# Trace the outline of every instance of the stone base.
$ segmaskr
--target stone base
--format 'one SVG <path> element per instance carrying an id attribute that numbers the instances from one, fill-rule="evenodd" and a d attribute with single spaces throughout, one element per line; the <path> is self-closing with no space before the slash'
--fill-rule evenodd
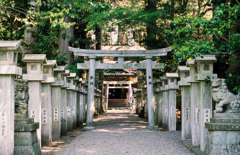
<path id="1" fill-rule="evenodd" d="M 38 141 L 36 131 L 39 127 L 39 124 L 33 122 L 33 119 L 29 119 L 25 118 L 26 119 L 21 119 L 15 120 L 15 127 L 14 140 L 15 138 L 14 147 L 14 155 L 36 155 L 41 155 L 40 147 Z"/>
<path id="2" fill-rule="evenodd" d="M 159 130 L 159 128 L 155 126 L 147 126 L 146 128 L 150 130 Z"/>
<path id="3" fill-rule="evenodd" d="M 82 128 L 82 130 L 87 131 L 95 129 L 95 127 L 91 126 L 86 126 Z"/>
<path id="4" fill-rule="evenodd" d="M 14 146 L 14 155 L 41 155 L 40 147 L 38 143 L 34 143 L 36 144 L 32 144 L 31 146 Z"/>
<path id="5" fill-rule="evenodd" d="M 240 150 L 240 119 L 225 118 L 225 119 L 216 118 L 212 118 L 210 122 L 211 123 L 206 123 L 206 127 L 208 130 L 207 143 L 205 147 L 204 153 L 208 155 L 209 154 L 239 154 Z"/>
<path id="6" fill-rule="evenodd" d="M 67 135 L 67 121 L 65 119 L 61 119 L 61 136 L 63 136 Z"/>
<path id="7" fill-rule="evenodd" d="M 213 116 L 214 114 L 214 118 L 221 118 L 219 119 L 224 118 L 231 118 L 240 119 L 240 113 L 227 113 L 229 112 L 222 113 L 218 113 L 214 112 Z"/>

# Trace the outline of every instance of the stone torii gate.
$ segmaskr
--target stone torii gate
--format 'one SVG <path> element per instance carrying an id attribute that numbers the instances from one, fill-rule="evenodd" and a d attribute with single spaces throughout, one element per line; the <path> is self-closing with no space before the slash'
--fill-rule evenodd
<path id="1" fill-rule="evenodd" d="M 147 85 L 147 95 L 148 115 L 149 129 L 153 129 L 155 127 L 154 118 L 154 107 L 155 107 L 153 99 L 153 84 L 152 69 L 160 69 L 164 68 L 164 63 L 157 63 L 156 61 L 152 61 L 152 57 L 157 57 L 166 56 L 168 52 L 172 51 L 171 47 L 153 50 L 125 50 L 121 51 L 103 50 L 91 50 L 81 49 L 69 47 L 69 51 L 73 52 L 75 56 L 88 57 L 90 61 L 85 61 L 85 63 L 78 63 L 77 66 L 78 69 L 89 69 L 88 86 L 88 90 L 87 113 L 87 118 L 86 122 L 87 126 L 83 129 L 88 130 L 94 129 L 93 125 L 94 107 L 94 98 L 95 76 L 95 70 L 98 69 L 146 69 Z M 102 63 L 98 61 L 96 63 L 96 57 L 118 57 L 118 63 Z M 125 57 L 145 57 L 146 61 L 139 63 L 125 63 L 124 60 Z"/>

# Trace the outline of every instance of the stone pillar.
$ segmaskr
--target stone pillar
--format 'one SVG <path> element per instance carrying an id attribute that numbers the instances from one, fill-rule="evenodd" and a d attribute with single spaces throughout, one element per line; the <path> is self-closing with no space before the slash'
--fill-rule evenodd
<path id="1" fill-rule="evenodd" d="M 77 118 L 77 127 L 80 127 L 82 125 L 81 122 L 81 116 L 80 112 L 81 102 L 81 94 L 80 96 L 81 92 L 80 90 L 81 86 L 80 79 L 78 78 L 76 78 L 77 92 L 77 104 L 76 108 Z"/>
<path id="2" fill-rule="evenodd" d="M 83 118 L 85 124 L 86 123 L 87 113 L 87 91 L 88 93 L 87 89 L 87 85 L 85 81 L 83 81 L 83 99 L 84 113 L 83 117 L 84 116 Z"/>
<path id="3" fill-rule="evenodd" d="M 132 85 L 130 82 L 128 90 L 128 100 L 130 111 L 133 111 L 133 94 L 132 89 Z"/>
<path id="4" fill-rule="evenodd" d="M 95 62 L 96 56 L 90 56 L 89 58 L 90 64 L 89 71 L 88 86 L 87 107 L 87 114 L 86 125 L 88 126 L 84 127 L 85 130 L 89 130 L 94 129 L 93 124 L 93 119 L 95 107 L 94 109 L 94 95 L 95 79 Z"/>
<path id="5" fill-rule="evenodd" d="M 146 78 L 147 86 L 147 97 L 148 113 L 148 120 L 149 124 L 148 128 L 151 129 L 155 128 L 154 113 L 154 112 L 156 108 L 156 106 L 154 104 L 153 87 L 153 83 L 152 79 L 153 81 L 152 70 L 152 56 L 146 56 L 146 76 L 147 80 Z"/>
<path id="6" fill-rule="evenodd" d="M 97 105 L 97 95 L 96 88 L 94 88 L 94 116 L 97 117 L 98 117 L 98 113 L 97 110 L 98 112 Z"/>
<path id="7" fill-rule="evenodd" d="M 142 103 L 141 102 L 141 95 L 142 89 L 137 89 L 135 93 L 136 93 L 136 103 L 137 101 L 136 105 L 137 105 L 136 109 L 136 113 L 139 114 L 140 114 L 141 110 Z"/>
<path id="8" fill-rule="evenodd" d="M 22 69 L 18 67 L 17 66 L 18 51 L 21 51 L 20 42 L 14 41 L 0 41 L 0 99 L 1 97 L 0 104 L 0 145 L 0 154 L 12 155 L 14 151 L 14 123 L 15 101 L 14 97 L 15 87 L 14 85 L 15 75 L 21 75 L 22 73 Z"/>
<path id="9" fill-rule="evenodd" d="M 80 121 L 79 122 L 81 127 L 83 125 L 84 119 L 85 104 L 84 103 L 84 87 L 82 82 L 83 82 L 81 78 L 80 80 L 80 84 L 81 82 L 80 89 L 80 104 L 79 102 L 80 106 L 80 110 L 79 108 L 80 112 L 79 111 L 80 115 L 79 118 L 80 116 Z"/>
<path id="10" fill-rule="evenodd" d="M 64 99 L 62 99 L 62 95 L 66 95 L 64 94 L 62 94 L 63 78 L 62 74 L 64 71 L 64 66 L 58 66 L 58 67 L 54 69 L 54 76 L 56 81 L 52 85 L 52 137 L 53 141 L 59 140 L 61 136 L 61 112 L 63 104 Z M 64 115 L 63 113 L 62 116 Z"/>
<path id="11" fill-rule="evenodd" d="M 178 83 L 181 90 L 181 130 L 182 128 L 181 133 L 182 140 L 191 139 L 191 119 L 192 121 L 191 114 L 191 100 L 190 87 L 190 83 L 187 82 L 187 78 L 189 77 L 190 68 L 185 66 L 179 66 L 178 69 L 181 80 Z"/>
<path id="12" fill-rule="evenodd" d="M 25 74 L 23 75 L 23 79 L 28 80 L 29 92 L 29 97 L 28 108 L 29 118 L 33 118 L 34 120 L 34 122 L 38 122 L 39 123 L 39 127 L 37 130 L 37 135 L 39 144 L 41 147 L 41 138 L 42 126 L 41 124 L 42 120 L 41 115 L 42 117 L 42 107 L 41 88 L 41 82 L 43 79 L 43 74 L 42 70 L 43 64 L 46 60 L 46 55 L 44 54 L 26 54 L 23 59 L 24 60 L 22 61 L 27 63 L 27 74 Z"/>
<path id="13" fill-rule="evenodd" d="M 162 112 L 162 105 L 163 101 L 162 97 L 162 93 L 161 89 L 162 83 L 160 79 L 156 79 L 156 87 L 155 92 L 156 90 L 156 95 L 157 111 L 157 122 L 158 126 L 162 126 L 163 117 Z"/>
<path id="14" fill-rule="evenodd" d="M 191 117 L 192 137 L 192 144 L 193 146 L 197 146 L 200 145 L 200 109 L 200 90 L 199 83 L 200 82 L 196 81 L 195 76 L 197 74 L 198 70 L 196 64 L 196 62 L 197 61 L 188 59 L 187 62 L 187 64 L 190 68 L 190 76 L 188 80 L 191 85 L 190 87 L 191 101 Z"/>
<path id="15" fill-rule="evenodd" d="M 63 74 L 63 85 L 61 91 L 61 101 L 62 99 L 61 106 L 61 136 L 66 135 L 67 135 L 67 121 L 68 117 L 67 112 L 67 87 L 68 89 L 67 77 L 69 74 L 69 70 L 65 70 L 65 72 Z"/>
<path id="16" fill-rule="evenodd" d="M 158 116 L 157 118 L 158 114 L 157 116 L 158 104 L 158 96 L 159 98 L 158 94 L 157 85 L 156 79 L 154 79 L 153 86 L 153 99 L 155 107 L 156 107 L 154 111 L 154 120 L 156 125 L 158 121 Z"/>
<path id="17" fill-rule="evenodd" d="M 141 90 L 142 87 L 141 88 L 142 82 L 143 77 L 140 75 L 142 75 L 142 71 L 141 70 L 137 70 L 137 78 L 138 82 L 137 85 L 138 89 L 136 91 L 137 102 L 137 106 L 136 113 L 139 114 L 141 113 L 142 105 L 142 99 L 141 101 L 142 97 L 141 98 L 142 94 L 141 95 L 142 91 L 142 88 Z"/>
<path id="18" fill-rule="evenodd" d="M 203 151 L 204 151 L 206 143 L 207 131 L 207 130 L 205 127 L 205 123 L 211 122 L 210 121 L 211 116 L 212 118 L 212 102 L 211 83 L 210 79 L 216 79 L 217 77 L 217 75 L 213 74 L 213 62 L 216 62 L 216 59 L 214 55 L 203 55 L 205 56 L 196 57 L 196 60 L 198 69 L 197 80 L 200 81 L 200 118 L 201 116 L 200 125 L 200 150 Z M 208 81 L 205 80 L 208 79 Z"/>
<path id="19" fill-rule="evenodd" d="M 143 89 L 144 98 L 143 99 L 144 103 L 143 101 L 144 105 L 144 118 L 148 119 L 148 110 L 147 97 L 147 93 L 146 89 L 147 91 L 146 84 Z"/>
<path id="20" fill-rule="evenodd" d="M 163 116 L 162 123 L 163 128 L 168 129 L 168 125 L 169 121 L 168 122 L 169 117 L 168 119 L 169 107 L 169 97 L 168 88 L 168 84 L 167 84 L 168 82 L 166 77 L 165 76 L 161 76 L 163 77 L 160 77 L 162 82 L 162 88 L 161 86 L 162 96 L 162 112 Z"/>
<path id="21" fill-rule="evenodd" d="M 72 93 L 71 84 L 71 80 L 69 78 L 70 74 L 70 70 L 65 70 L 66 75 L 68 72 L 68 76 L 66 77 L 67 85 L 67 94 L 66 92 L 67 100 L 67 132 L 71 132 L 72 130 Z"/>
<path id="22" fill-rule="evenodd" d="M 77 93 L 78 89 L 77 91 L 77 86 L 75 82 L 74 81 L 76 78 L 76 73 L 71 73 L 70 76 L 72 76 L 72 80 L 71 78 L 73 88 L 72 91 L 72 114 L 73 124 L 73 128 L 74 130 L 77 126 L 77 109 L 76 111 L 77 107 Z"/>
<path id="23" fill-rule="evenodd" d="M 76 104 L 75 106 L 76 101 L 75 90 L 75 84 L 74 86 L 73 81 L 76 75 L 76 73 L 69 73 L 71 74 L 67 77 L 68 81 L 67 96 L 67 125 L 68 123 L 67 127 L 67 131 L 69 132 L 72 131 L 73 127 L 74 129 L 74 124 L 76 123 L 75 118 L 76 118 L 74 114 L 75 114 L 75 108 Z"/>
<path id="24" fill-rule="evenodd" d="M 176 90 L 180 88 L 179 87 L 177 84 L 178 73 L 166 73 L 166 76 L 168 80 L 169 99 L 169 113 L 168 117 L 169 116 L 168 120 L 169 124 L 169 131 L 176 131 Z"/>
<path id="25" fill-rule="evenodd" d="M 108 110 L 108 106 L 109 92 L 109 84 L 106 84 L 106 95 L 105 93 L 106 101 L 106 112 Z"/>
<path id="26" fill-rule="evenodd" d="M 101 90 L 97 89 L 97 94 L 98 92 L 97 99 L 97 104 L 98 114 L 102 113 L 101 112 L 101 94 L 102 94 Z"/>
<path id="27" fill-rule="evenodd" d="M 53 71 L 54 66 L 56 66 L 56 60 L 47 60 L 46 64 L 43 65 L 43 73 L 44 79 L 42 82 L 42 89 L 41 93 L 42 105 L 41 111 L 42 109 L 42 122 L 41 120 L 42 128 L 42 145 L 46 146 L 50 146 L 52 143 L 52 121 L 53 120 L 52 115 L 52 93 L 51 84 L 55 82 Z"/>

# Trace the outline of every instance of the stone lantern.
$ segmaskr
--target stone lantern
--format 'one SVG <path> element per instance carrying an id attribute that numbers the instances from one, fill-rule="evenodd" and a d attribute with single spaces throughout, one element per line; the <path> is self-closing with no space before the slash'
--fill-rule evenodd
<path id="1" fill-rule="evenodd" d="M 23 62 L 26 62 L 27 64 L 27 74 L 25 74 L 24 73 L 23 78 L 30 81 L 42 81 L 43 79 L 43 63 L 46 62 L 46 55 L 44 54 L 26 54 L 23 58 Z"/>
<path id="2" fill-rule="evenodd" d="M 162 117 L 163 115 L 162 124 L 163 128 L 168 129 L 168 111 L 169 107 L 168 100 L 169 100 L 168 93 L 168 81 L 166 77 L 167 76 L 161 76 L 160 79 L 162 83 L 162 86 L 160 88 L 162 92 Z"/>
<path id="3" fill-rule="evenodd" d="M 190 86 L 190 83 L 186 80 L 189 78 L 190 74 L 190 68 L 185 66 L 180 66 L 179 65 L 178 70 L 180 77 L 180 81 L 178 81 L 178 85 L 181 86 Z"/>
<path id="4" fill-rule="evenodd" d="M 73 84 L 75 88 L 73 91 L 73 100 L 74 98 L 73 103 L 73 113 L 72 113 L 74 117 L 73 128 L 77 128 L 78 121 L 77 123 L 78 118 L 78 114 L 79 104 L 78 106 L 79 102 L 79 80 L 78 75 L 77 77 L 75 72 L 74 75 L 75 73 L 75 77 L 73 79 Z"/>
<path id="5" fill-rule="evenodd" d="M 198 69 L 197 80 L 201 81 L 205 81 L 206 79 L 207 77 L 208 79 L 209 80 L 218 78 L 216 74 L 213 74 L 213 63 L 217 61 L 216 57 L 213 55 L 205 55 L 197 57 L 196 56 L 197 67 Z"/>
<path id="6" fill-rule="evenodd" d="M 26 62 L 27 64 L 27 74 L 23 74 L 23 79 L 28 80 L 29 92 L 29 96 L 28 109 L 29 117 L 34 119 L 34 122 L 38 122 L 39 124 L 39 129 L 37 129 L 37 135 L 39 144 L 41 147 L 41 119 L 41 115 L 42 109 L 41 111 L 42 104 L 41 91 L 42 87 L 41 86 L 41 82 L 43 79 L 43 63 L 47 62 L 46 61 L 46 55 L 44 54 L 26 54 L 23 58 L 23 62 Z"/>
<path id="7" fill-rule="evenodd" d="M 53 83 L 55 82 L 54 73 L 54 67 L 56 67 L 56 60 L 48 60 L 47 59 L 46 64 L 43 65 L 43 75 L 44 79 L 43 83 Z"/>
<path id="8" fill-rule="evenodd" d="M 68 77 L 68 82 L 71 90 L 75 90 L 76 88 L 75 83 L 74 85 L 74 80 L 76 77 L 76 73 L 70 73 L 70 75 Z"/>
<path id="9" fill-rule="evenodd" d="M 200 88 L 199 81 L 196 80 L 196 77 L 198 73 L 198 69 L 197 67 L 196 60 L 194 59 L 188 59 L 187 62 L 187 66 L 189 66 L 190 70 L 190 75 L 191 76 L 187 77 L 187 82 L 191 83 L 190 84 L 191 105 L 191 116 L 192 120 L 191 121 L 192 145 L 195 146 L 199 146 L 200 144 L 200 118 L 201 120 L 200 113 L 200 95 L 199 97 L 200 92 Z"/>
<path id="10" fill-rule="evenodd" d="M 67 125 L 68 123 L 67 130 L 68 132 L 72 130 L 75 125 L 76 121 L 75 122 L 76 118 L 75 114 L 76 108 L 76 100 L 75 91 L 74 78 L 76 77 L 76 73 L 69 73 L 69 75 L 67 77 L 68 86 L 67 91 L 67 101 L 68 111 L 67 116 L 68 114 Z"/>
<path id="11" fill-rule="evenodd" d="M 179 86 L 181 89 L 181 107 L 182 119 L 181 117 L 182 130 L 181 132 L 182 140 L 190 139 L 191 137 L 191 100 L 190 87 L 190 83 L 188 83 L 187 78 L 189 78 L 189 76 L 190 68 L 185 66 L 180 66 L 179 65 L 178 70 L 180 77 L 180 81 L 178 82 Z"/>
<path id="12" fill-rule="evenodd" d="M 211 86 L 211 82 L 210 80 L 218 78 L 216 74 L 213 74 L 213 63 L 217 61 L 215 57 L 215 55 L 205 55 L 197 57 L 196 57 L 197 66 L 198 70 L 198 75 L 197 73 L 196 78 L 199 82 L 200 80 L 200 95 L 199 93 L 200 99 L 200 118 L 201 116 L 200 124 L 200 150 L 203 151 L 204 151 L 206 143 L 207 131 L 204 124 L 210 122 L 210 118 L 212 117 L 212 97 Z"/>
<path id="13" fill-rule="evenodd" d="M 166 73 L 166 76 L 168 80 L 168 85 L 169 101 L 168 99 L 169 107 L 169 111 L 168 115 L 169 119 L 168 118 L 169 131 L 176 131 L 176 90 L 180 88 L 179 87 L 177 84 L 178 73 Z"/>
<path id="14" fill-rule="evenodd" d="M 156 121 L 156 125 L 157 123 L 159 127 L 160 126 L 162 125 L 162 92 L 160 88 L 161 88 L 162 83 L 160 79 L 155 79 L 154 89 L 156 104 L 156 110 L 155 117 L 157 118 Z"/>
<path id="15" fill-rule="evenodd" d="M 45 64 L 43 64 L 43 76 L 44 80 L 42 82 L 42 121 L 41 120 L 42 126 L 42 145 L 48 146 L 52 144 L 52 125 L 53 121 L 52 114 L 52 89 L 51 84 L 55 82 L 54 73 L 54 68 L 56 65 L 56 60 L 47 60 Z"/>
<path id="16" fill-rule="evenodd" d="M 65 66 L 59 66 L 56 68 L 54 68 L 54 74 L 55 82 L 51 84 L 52 88 L 52 124 L 52 137 L 53 141 L 58 140 L 60 139 L 61 135 L 61 119 L 64 115 L 64 113 L 62 110 L 63 105 L 64 103 L 64 99 L 62 99 L 62 91 L 63 81 L 63 77 L 62 72 L 63 74 Z"/>
<path id="17" fill-rule="evenodd" d="M 58 66 L 57 68 L 54 68 L 54 72 L 55 82 L 54 84 L 58 84 L 62 86 L 64 85 L 64 79 L 63 74 L 65 70 L 63 69 L 66 67 L 62 66 Z"/>
<path id="18" fill-rule="evenodd" d="M 22 50 L 20 46 L 21 45 L 20 41 L 0 41 L 0 99 L 1 97 L 0 106 L 0 142 L 0 146 L 1 154 L 13 154 L 14 150 L 14 106 L 15 102 L 14 95 L 15 90 L 14 85 L 15 76 L 18 75 L 22 75 L 22 69 L 18 67 L 17 68 L 18 53 L 22 52 Z"/>
<path id="19" fill-rule="evenodd" d="M 62 74 L 63 78 L 63 85 L 61 91 L 62 92 L 61 95 L 62 104 L 61 109 L 61 136 L 66 135 L 67 135 L 67 126 L 68 122 L 67 124 L 68 116 L 68 108 L 67 104 L 68 106 L 67 93 L 68 83 L 67 76 L 69 75 L 70 71 L 71 70 L 64 70 Z M 64 69 L 66 68 L 64 67 L 63 67 Z"/>

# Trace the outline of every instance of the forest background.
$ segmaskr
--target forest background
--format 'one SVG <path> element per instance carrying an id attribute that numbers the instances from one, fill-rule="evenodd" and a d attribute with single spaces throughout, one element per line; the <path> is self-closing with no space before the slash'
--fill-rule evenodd
<path id="1" fill-rule="evenodd" d="M 75 57 L 65 49 L 61 47 L 62 41 L 66 39 L 70 46 L 85 49 L 101 49 L 102 45 L 109 45 L 107 33 L 114 31 L 114 26 L 117 25 L 122 33 L 127 33 L 128 29 L 134 29 L 134 40 L 138 45 L 143 46 L 147 49 L 156 49 L 172 46 L 173 52 L 163 59 L 157 61 L 165 62 L 165 69 L 155 72 L 154 77 L 161 76 L 164 72 L 175 72 L 178 65 L 185 65 L 187 59 L 192 59 L 198 55 L 207 54 L 213 54 L 217 56 L 218 61 L 215 65 L 215 72 L 221 78 L 226 78 L 230 90 L 236 93 L 240 91 L 240 4 L 238 0 L 0 0 L 0 40 L 21 40 L 25 48 L 29 48 L 30 53 L 37 53 L 46 54 L 48 59 L 56 59 L 59 65 L 66 65 L 75 72 L 80 73 L 76 68 L 76 63 L 83 62 L 83 59 Z M 30 44 L 24 39 L 28 33 L 32 34 L 33 40 Z M 95 33 L 94 41 L 89 34 Z M 140 61 L 140 59 L 135 59 L 131 61 Z"/>

